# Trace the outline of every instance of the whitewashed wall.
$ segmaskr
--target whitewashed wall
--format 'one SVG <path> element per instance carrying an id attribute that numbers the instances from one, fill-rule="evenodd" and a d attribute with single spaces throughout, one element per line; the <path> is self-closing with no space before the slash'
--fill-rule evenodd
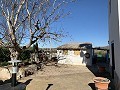
<path id="1" fill-rule="evenodd" d="M 114 43 L 114 49 L 115 63 L 115 74 L 114 72 L 115 76 L 114 80 L 115 82 L 116 90 L 120 90 L 120 24 L 119 20 L 120 16 L 120 0 L 111 0 L 111 9 L 111 13 L 109 12 L 109 38 L 110 52 L 110 64 L 112 67 L 112 59 L 111 48 L 111 44 Z M 109 11 L 110 11 L 110 5 L 108 10 Z M 108 6 L 109 4 L 109 3 L 108 1 Z M 110 0 L 107 0 L 109 1 L 110 1 Z"/>
<path id="2" fill-rule="evenodd" d="M 57 50 L 57 52 L 59 60 L 58 63 L 62 64 L 66 64 L 77 65 L 90 65 L 91 67 L 92 63 L 92 49 L 87 49 L 89 50 L 80 50 L 80 55 L 74 55 L 74 51 L 72 50 L 68 50 L 68 55 L 63 55 L 63 50 Z M 90 53 L 90 57 L 91 58 L 87 59 L 84 54 L 87 52 Z M 61 52 L 61 53 L 60 54 L 60 52 Z M 59 58 L 59 57 L 60 57 L 61 58 Z"/>

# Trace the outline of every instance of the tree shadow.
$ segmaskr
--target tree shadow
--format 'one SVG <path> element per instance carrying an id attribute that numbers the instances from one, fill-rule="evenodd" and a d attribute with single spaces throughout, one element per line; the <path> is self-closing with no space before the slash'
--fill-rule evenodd
<path id="1" fill-rule="evenodd" d="M 48 85 L 46 89 L 46 90 L 50 90 L 48 89 L 54 84 L 48 84 Z"/>
<path id="2" fill-rule="evenodd" d="M 2 85 L 3 84 L 11 83 L 12 79 L 11 77 L 10 79 L 8 79 L 4 81 L 3 81 Z"/>
<path id="3" fill-rule="evenodd" d="M 12 81 L 11 77 L 10 79 L 8 79 L 4 81 L 0 80 L 0 85 L 7 84 L 7 83 L 11 83 Z M 27 81 L 21 84 L 25 84 L 26 85 L 28 85 L 32 80 L 33 79 L 28 79 Z M 17 82 L 17 86 L 19 84 L 22 82 Z"/>
<path id="4" fill-rule="evenodd" d="M 28 79 L 27 81 L 23 83 L 21 82 L 17 82 L 17 83 L 13 88 L 11 85 L 11 79 L 7 79 L 9 80 L 5 80 L 0 86 L 0 90 L 26 90 L 27 85 L 31 82 L 32 79 Z"/>
<path id="5" fill-rule="evenodd" d="M 22 84 L 25 84 L 27 86 L 32 80 L 33 79 L 28 79 L 27 81 Z"/>
<path id="6" fill-rule="evenodd" d="M 2 79 L 1 81 L 0 79 L 0 85 L 4 84 L 3 83 Z"/>

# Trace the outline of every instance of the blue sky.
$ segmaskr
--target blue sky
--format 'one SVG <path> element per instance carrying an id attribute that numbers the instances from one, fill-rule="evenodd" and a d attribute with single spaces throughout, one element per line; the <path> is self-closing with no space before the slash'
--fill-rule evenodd
<path id="1" fill-rule="evenodd" d="M 79 43 L 86 42 L 90 42 L 94 45 L 92 46 L 104 46 L 108 45 L 108 5 L 107 0 L 78 0 L 74 3 L 72 3 L 68 5 L 65 9 L 67 10 L 65 11 L 70 11 L 71 13 L 71 14 L 58 22 L 57 23 L 56 25 L 59 29 L 59 27 L 63 27 L 65 31 L 70 33 L 68 34 L 72 36 L 72 40 L 69 36 L 67 38 L 63 38 L 62 42 L 58 42 L 56 43 L 52 42 L 51 46 L 53 47 L 57 47 L 63 44 L 73 42 L 81 42 Z M 44 47 L 46 47 L 50 46 L 48 44 L 45 46 L 44 44 Z"/>

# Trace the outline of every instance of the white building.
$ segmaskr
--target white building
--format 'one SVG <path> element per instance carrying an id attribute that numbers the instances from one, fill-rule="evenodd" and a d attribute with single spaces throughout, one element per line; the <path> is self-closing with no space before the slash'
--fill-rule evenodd
<path id="1" fill-rule="evenodd" d="M 109 8 L 108 10 L 109 20 L 109 37 L 110 53 L 110 64 L 111 68 L 110 71 L 111 69 L 111 74 L 115 84 L 116 90 L 120 90 L 120 0 L 108 0 L 108 4 Z"/>
<path id="2" fill-rule="evenodd" d="M 71 44 L 66 44 L 61 46 L 57 48 L 57 51 L 58 61 L 59 59 L 58 63 L 62 64 L 66 64 L 79 65 L 87 65 L 91 66 L 92 64 L 92 44 L 90 43 L 81 43 L 83 44 L 75 43 L 69 43 Z"/>

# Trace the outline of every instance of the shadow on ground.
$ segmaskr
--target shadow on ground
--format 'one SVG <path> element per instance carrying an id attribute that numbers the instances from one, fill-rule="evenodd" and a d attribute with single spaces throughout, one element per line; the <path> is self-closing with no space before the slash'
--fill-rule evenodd
<path id="1" fill-rule="evenodd" d="M 48 89 L 54 84 L 48 84 L 48 85 L 46 89 L 46 90 L 50 90 Z"/>
<path id="2" fill-rule="evenodd" d="M 23 83 L 19 82 L 16 83 L 18 84 L 14 87 L 11 87 L 11 81 L 13 80 L 9 79 L 7 80 L 4 81 L 4 83 L 1 79 L 0 82 L 0 90 L 26 90 L 27 85 L 32 81 L 32 79 L 28 79 L 27 81 Z"/>
<path id="3" fill-rule="evenodd" d="M 32 80 L 33 79 L 28 79 L 27 81 L 22 84 L 25 84 L 27 86 Z"/>
<path id="4" fill-rule="evenodd" d="M 98 68 L 99 67 L 95 64 L 91 66 L 87 66 L 88 69 L 97 77 L 102 77 L 107 78 L 111 81 L 109 85 L 108 90 L 115 90 L 114 83 L 113 85 L 113 80 L 110 74 L 106 63 L 106 68 L 104 72 L 99 72 Z M 88 85 L 93 89 L 91 90 L 96 90 L 95 87 L 94 83 L 89 83 Z"/>
<path id="5" fill-rule="evenodd" d="M 94 83 L 89 83 L 88 85 L 90 86 L 92 90 L 96 90 L 95 85 Z"/>

